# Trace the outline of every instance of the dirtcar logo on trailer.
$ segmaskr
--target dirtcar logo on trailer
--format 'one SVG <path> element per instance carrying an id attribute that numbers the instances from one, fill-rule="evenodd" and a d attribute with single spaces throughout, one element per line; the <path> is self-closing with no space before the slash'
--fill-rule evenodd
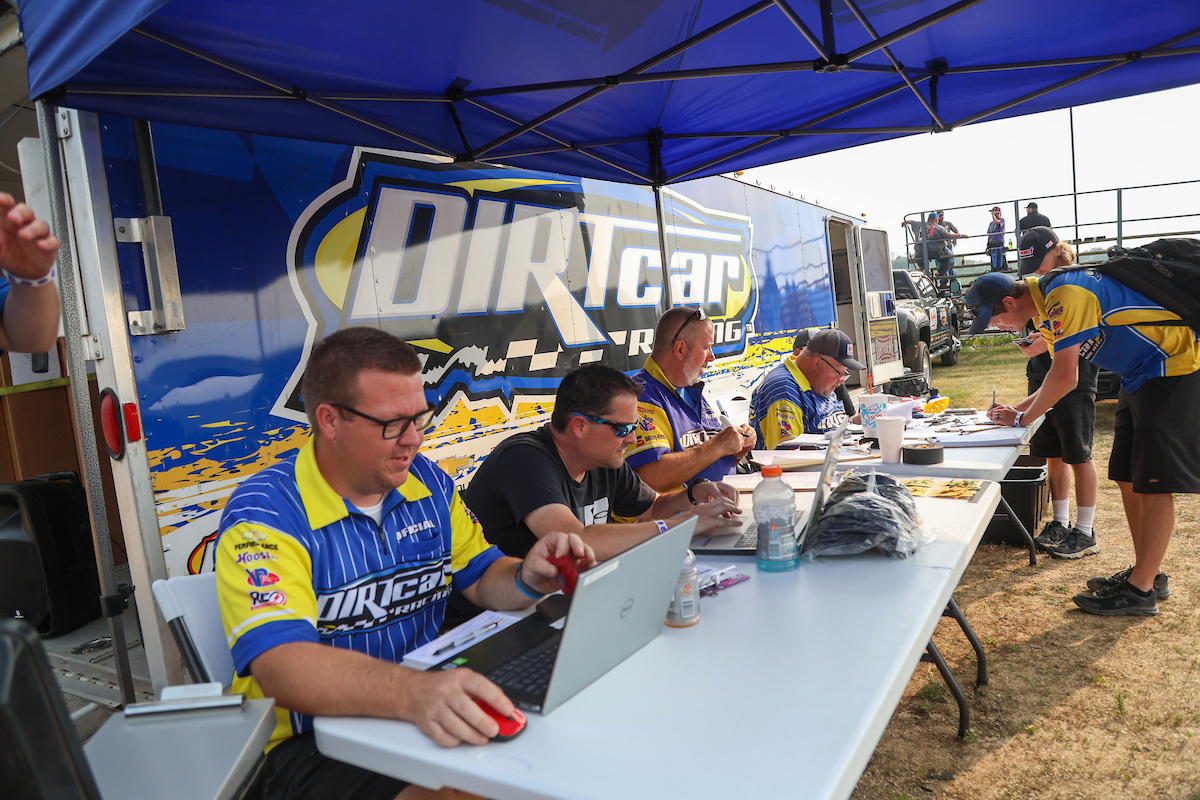
<path id="1" fill-rule="evenodd" d="M 670 192 L 664 221 L 669 263 L 662 263 L 654 195 L 649 189 L 551 174 L 483 166 L 418 161 L 363 149 L 355 150 L 346 179 L 317 198 L 296 222 L 289 244 L 289 278 L 310 323 L 304 352 L 272 413 L 305 422 L 298 394 L 303 367 L 314 343 L 339 328 L 354 325 L 377 326 L 411 343 L 422 357 L 426 392 L 443 410 L 457 391 L 474 400 L 497 398 L 511 408 L 516 396 L 553 395 L 562 376 L 581 363 L 602 361 L 625 371 L 640 369 L 651 347 L 654 324 L 669 303 L 702 307 L 714 321 L 716 357 L 740 357 L 746 350 L 745 326 L 754 316 L 757 293 L 750 264 L 751 232 L 749 217 L 708 209 Z"/>

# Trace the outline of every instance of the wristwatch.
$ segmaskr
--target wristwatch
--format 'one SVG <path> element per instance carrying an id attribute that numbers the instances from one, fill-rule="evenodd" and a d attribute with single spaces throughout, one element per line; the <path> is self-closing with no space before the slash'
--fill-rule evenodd
<path id="1" fill-rule="evenodd" d="M 706 478 L 701 478 L 688 485 L 687 490 L 687 496 L 692 505 L 696 505 L 699 503 L 694 496 L 693 490 L 698 484 L 711 482 Z"/>

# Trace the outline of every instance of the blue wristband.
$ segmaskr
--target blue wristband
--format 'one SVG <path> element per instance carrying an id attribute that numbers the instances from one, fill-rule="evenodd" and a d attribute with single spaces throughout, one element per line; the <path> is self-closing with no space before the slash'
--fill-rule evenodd
<path id="1" fill-rule="evenodd" d="M 528 597 L 535 600 L 540 600 L 546 596 L 536 592 L 523 581 L 521 574 L 524 562 L 522 561 L 518 566 L 514 574 L 515 583 L 519 591 Z"/>

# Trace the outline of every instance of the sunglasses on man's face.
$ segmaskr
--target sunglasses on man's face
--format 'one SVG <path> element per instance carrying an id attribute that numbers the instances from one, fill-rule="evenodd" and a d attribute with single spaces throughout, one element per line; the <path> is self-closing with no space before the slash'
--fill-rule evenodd
<path id="1" fill-rule="evenodd" d="M 614 422 L 580 412 L 572 411 L 571 414 L 588 420 L 594 423 L 610 426 L 613 430 L 615 435 L 620 438 L 626 438 L 636 427 L 638 422 L 626 423 L 620 423 Z"/>

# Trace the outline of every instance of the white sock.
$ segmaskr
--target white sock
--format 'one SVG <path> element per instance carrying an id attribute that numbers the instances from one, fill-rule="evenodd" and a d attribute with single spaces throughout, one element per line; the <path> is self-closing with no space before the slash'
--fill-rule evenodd
<path id="1" fill-rule="evenodd" d="M 1077 519 L 1075 527 L 1087 535 L 1093 535 L 1092 526 L 1096 507 L 1092 507 L 1077 507 Z"/>
<path id="2" fill-rule="evenodd" d="M 1064 500 L 1052 500 L 1054 520 L 1061 523 L 1065 526 L 1070 527 L 1070 522 L 1069 509 L 1070 501 L 1069 498 Z"/>

